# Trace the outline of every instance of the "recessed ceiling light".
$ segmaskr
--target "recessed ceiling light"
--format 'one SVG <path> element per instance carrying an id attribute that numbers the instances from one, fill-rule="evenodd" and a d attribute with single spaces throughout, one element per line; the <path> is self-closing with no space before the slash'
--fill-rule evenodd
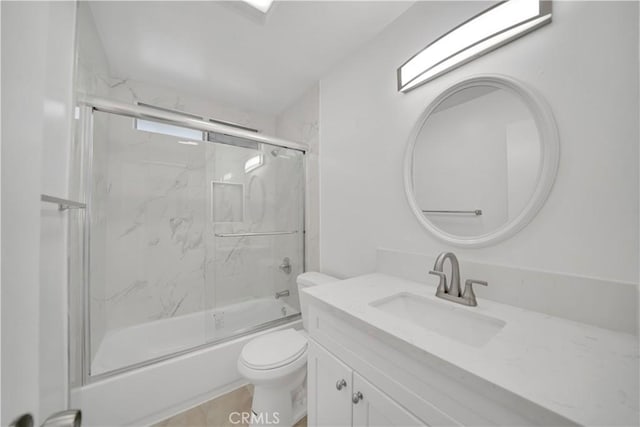
<path id="1" fill-rule="evenodd" d="M 266 14 L 269 10 L 272 5 L 274 0 L 242 0 L 246 3 L 262 12 Z"/>
<path id="2" fill-rule="evenodd" d="M 460 25 L 436 40 L 403 64 L 398 70 L 398 90 L 404 92 L 408 91 L 488 52 L 546 24 L 551 22 L 551 1 L 531 0 L 508 0 L 486 10 Z"/>

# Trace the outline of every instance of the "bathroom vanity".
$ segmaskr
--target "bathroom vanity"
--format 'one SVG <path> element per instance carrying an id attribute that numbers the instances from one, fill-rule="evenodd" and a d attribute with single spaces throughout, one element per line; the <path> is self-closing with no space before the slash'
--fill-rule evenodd
<path id="1" fill-rule="evenodd" d="M 563 425 L 638 425 L 638 337 L 482 299 L 477 307 L 464 307 L 435 297 L 435 287 L 379 273 L 375 273 L 304 290 L 308 303 L 310 344 L 308 356 L 308 415 L 309 425 Z"/>

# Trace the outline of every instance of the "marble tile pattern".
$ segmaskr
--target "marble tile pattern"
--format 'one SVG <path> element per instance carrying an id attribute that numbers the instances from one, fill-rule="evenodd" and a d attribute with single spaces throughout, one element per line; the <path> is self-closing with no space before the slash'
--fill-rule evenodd
<path id="1" fill-rule="evenodd" d="M 325 285 L 306 289 L 310 305 L 317 305 L 366 330 L 370 335 L 384 340 L 393 337 L 398 349 L 404 352 L 416 354 L 424 353 L 448 362 L 452 368 L 459 369 L 515 394 L 581 425 L 636 425 L 640 422 L 639 399 L 639 353 L 637 336 L 613 331 L 479 298 L 478 307 L 468 307 L 435 298 L 435 286 L 398 278 L 387 274 L 374 273 Z M 471 346 L 445 336 L 405 319 L 385 312 L 370 304 L 400 293 L 406 293 L 427 299 L 445 308 L 468 312 L 472 316 L 483 315 L 505 322 L 505 326 L 483 346 Z"/>
<path id="2" fill-rule="evenodd" d="M 273 295 L 278 291 L 290 289 L 290 305 L 297 306 L 295 295 L 295 276 L 302 271 L 301 249 L 302 193 L 302 155 L 294 151 L 264 146 L 256 150 L 221 144 L 207 144 L 190 145 L 178 144 L 175 137 L 136 131 L 130 118 L 109 116 L 108 169 L 106 204 L 106 278 L 104 298 L 91 296 L 93 302 L 106 305 L 107 331 L 141 323 L 226 305 L 249 299 Z M 213 218 L 212 182 L 235 184 L 241 188 L 245 209 L 240 217 L 231 210 L 215 209 L 221 218 Z M 269 237 L 215 237 L 219 233 L 264 232 L 270 231 L 299 231 L 295 234 Z M 262 156 L 263 164 L 247 173 L 244 164 L 254 156 Z M 291 260 L 292 272 L 288 275 L 278 268 L 286 256 Z M 100 265 L 100 259 L 94 258 L 96 265 Z"/>
<path id="3" fill-rule="evenodd" d="M 208 252 L 214 254 L 213 261 L 207 263 L 207 277 L 214 277 L 215 285 L 207 296 L 209 301 L 219 307 L 250 298 L 273 296 L 276 292 L 287 289 L 292 293 L 285 302 L 298 309 L 295 278 L 302 270 L 302 185 L 302 155 L 294 151 L 264 146 L 261 152 L 228 145 L 207 145 L 208 156 L 212 165 L 207 172 L 209 181 L 236 183 L 244 186 L 244 222 L 225 221 L 208 223 L 209 235 L 251 232 L 297 231 L 296 234 L 273 236 L 239 237 L 217 237 L 206 241 Z M 245 162 L 257 155 L 263 155 L 263 165 L 247 173 L 244 169 Z M 291 274 L 287 274 L 278 268 L 287 256 L 292 266 Z"/>
<path id="4" fill-rule="evenodd" d="M 204 309 L 203 296 L 205 289 L 204 262 L 206 258 L 205 245 L 206 201 L 208 197 L 205 179 L 205 150 L 203 145 L 179 145 L 174 137 L 134 130 L 132 118 L 109 116 L 109 123 L 107 195 L 104 201 L 94 197 L 95 203 L 105 203 L 106 229 L 105 258 L 92 257 L 92 266 L 106 264 L 105 296 L 102 300 L 92 295 L 92 302 L 106 305 L 107 330 L 112 330 L 136 324 Z M 92 230 L 99 231 L 99 223 Z"/>
<path id="5" fill-rule="evenodd" d="M 160 422 L 152 427 L 221 427 L 248 426 L 243 423 L 235 424 L 230 422 L 229 418 L 229 414 L 233 412 L 250 412 L 253 392 L 253 386 L 247 385 L 176 415 Z M 307 419 L 304 417 L 292 427 L 307 427 Z"/>

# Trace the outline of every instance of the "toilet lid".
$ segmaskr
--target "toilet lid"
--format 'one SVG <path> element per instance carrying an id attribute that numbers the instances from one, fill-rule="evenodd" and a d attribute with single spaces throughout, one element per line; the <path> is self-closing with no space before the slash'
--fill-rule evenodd
<path id="1" fill-rule="evenodd" d="M 287 329 L 266 334 L 252 340 L 244 346 L 241 355 L 243 363 L 250 368 L 263 370 L 272 369 L 283 366 L 295 360 L 301 356 L 307 348 L 307 339 L 302 335 L 293 329 Z"/>

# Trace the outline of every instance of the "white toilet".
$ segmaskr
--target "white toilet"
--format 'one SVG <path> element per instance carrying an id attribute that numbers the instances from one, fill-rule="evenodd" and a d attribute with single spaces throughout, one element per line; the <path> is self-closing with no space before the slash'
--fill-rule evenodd
<path id="1" fill-rule="evenodd" d="M 291 426 L 306 414 L 306 392 L 305 388 L 307 353 L 307 309 L 303 293 L 299 292 L 301 310 L 304 330 L 287 329 L 265 334 L 248 342 L 243 348 L 237 364 L 240 374 L 254 385 L 252 408 L 254 415 L 252 425 L 268 424 L 273 425 Z M 308 272 L 297 276 L 298 290 L 335 281 L 338 279 L 320 273 Z"/>

